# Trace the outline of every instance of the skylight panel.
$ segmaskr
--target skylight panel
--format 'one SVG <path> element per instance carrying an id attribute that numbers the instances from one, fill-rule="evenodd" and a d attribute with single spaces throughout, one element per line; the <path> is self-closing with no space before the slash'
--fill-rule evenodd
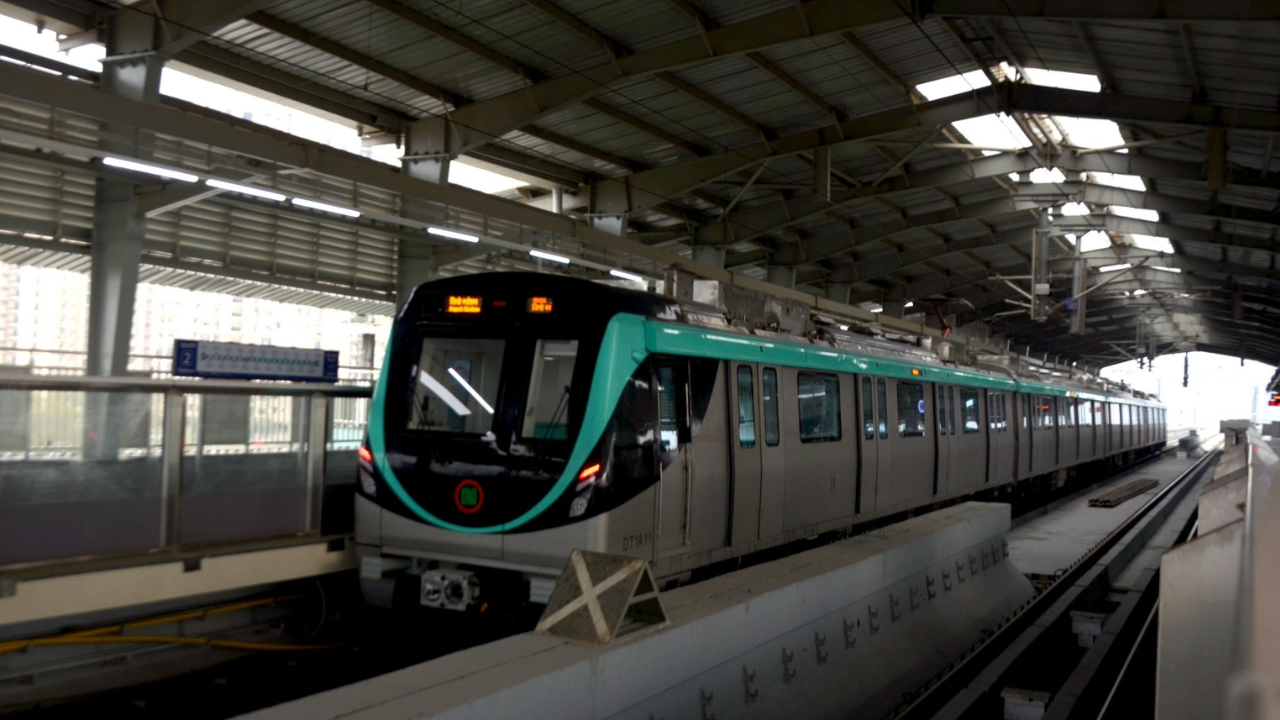
<path id="1" fill-rule="evenodd" d="M 1032 84 L 1051 87 L 1091 92 L 1101 92 L 1101 83 L 1096 75 L 1027 67 L 1026 72 L 1027 81 Z"/>
<path id="2" fill-rule="evenodd" d="M 953 122 L 953 127 L 965 137 L 970 143 L 980 146 L 1002 148 L 1023 148 L 1030 147 L 1032 143 L 1012 119 L 1004 113 L 997 113 Z M 983 151 L 984 155 L 999 154 L 993 151 Z"/>
<path id="3" fill-rule="evenodd" d="M 1131 234 L 1130 238 L 1136 247 L 1143 249 L 1168 254 L 1174 253 L 1174 250 L 1169 239 L 1165 237 L 1154 236 L 1138 234 Z"/>
<path id="4" fill-rule="evenodd" d="M 1124 206 L 1119 206 L 1113 205 L 1109 207 L 1109 213 L 1124 217 L 1153 222 L 1160 222 L 1159 213 L 1154 210 Z"/>
<path id="5" fill-rule="evenodd" d="M 956 75 L 916 85 L 915 89 L 928 100 L 931 101 L 951 96 L 990 86 L 990 82 L 983 70 L 975 70 L 960 75 Z"/>
<path id="6" fill-rule="evenodd" d="M 1146 192 L 1146 187 L 1140 176 L 1132 175 L 1118 174 L 1103 172 L 1089 172 L 1086 177 L 1089 181 L 1108 186 L 1141 191 Z"/>
<path id="7" fill-rule="evenodd" d="M 1108 234 L 1103 231 L 1088 231 L 1080 240 L 1081 244 L 1081 253 L 1086 253 L 1098 250 L 1109 249 L 1112 245 L 1111 240 Z M 1068 234 L 1064 237 L 1074 246 L 1078 240 L 1076 234 Z"/>
<path id="8" fill-rule="evenodd" d="M 1061 116 L 1053 116 L 1055 120 L 1066 136 L 1068 144 L 1082 148 L 1102 148 L 1113 147 L 1124 144 L 1126 141 L 1121 134 L 1118 124 L 1110 120 Z M 1125 153 L 1127 149 L 1122 149 L 1116 152 Z"/>
<path id="9" fill-rule="evenodd" d="M 1064 216 L 1081 216 L 1090 214 L 1090 210 L 1086 204 L 1079 202 L 1068 202 L 1063 205 L 1060 213 Z"/>
<path id="10" fill-rule="evenodd" d="M 448 182 L 482 192 L 492 194 L 505 192 L 520 187 L 527 186 L 526 182 L 491 171 L 466 164 L 456 159 L 449 163 Z"/>
<path id="11" fill-rule="evenodd" d="M 1058 168 L 1037 168 L 1031 171 L 1029 175 L 1030 182 L 1037 183 L 1055 184 L 1064 182 L 1066 179 L 1065 174 Z"/>

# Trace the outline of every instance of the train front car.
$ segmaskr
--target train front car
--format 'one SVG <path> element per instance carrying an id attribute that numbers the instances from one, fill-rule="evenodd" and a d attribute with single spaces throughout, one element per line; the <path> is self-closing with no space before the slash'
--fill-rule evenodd
<path id="1" fill-rule="evenodd" d="M 444 279 L 419 286 L 397 315 L 372 405 L 366 446 L 361 452 L 356 527 L 366 597 L 375 604 L 390 605 L 396 586 L 420 585 L 418 603 L 460 611 L 482 601 L 528 597 L 522 585 L 534 579 L 533 599 L 541 600 L 571 547 L 604 549 L 601 536 L 627 524 L 589 522 L 651 486 L 659 478 L 657 390 L 642 354 L 645 318 L 677 320 L 680 309 L 661 298 L 576 279 L 525 273 L 501 273 Z"/>

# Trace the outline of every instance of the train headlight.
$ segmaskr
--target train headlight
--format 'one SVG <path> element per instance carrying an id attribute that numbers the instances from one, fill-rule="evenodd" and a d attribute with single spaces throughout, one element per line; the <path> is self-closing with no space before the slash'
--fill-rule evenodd
<path id="1" fill-rule="evenodd" d="M 569 517 L 577 517 L 583 515 L 587 509 L 589 501 L 589 494 L 584 494 L 576 498 L 572 501 L 569 513 Z"/>
<path id="2" fill-rule="evenodd" d="M 362 467 L 358 471 L 358 476 L 362 491 L 367 495 L 371 497 L 376 497 L 376 482 L 370 473 Z"/>

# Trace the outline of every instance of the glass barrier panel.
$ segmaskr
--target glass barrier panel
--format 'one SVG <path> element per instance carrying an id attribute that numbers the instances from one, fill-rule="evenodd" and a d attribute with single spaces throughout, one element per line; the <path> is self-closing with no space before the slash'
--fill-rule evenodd
<path id="1" fill-rule="evenodd" d="M 204 545 L 297 534 L 307 531 L 307 436 L 309 397 L 261 396 L 210 393 L 186 396 L 187 428 L 182 470 L 177 541 L 183 546 Z"/>
<path id="2" fill-rule="evenodd" d="M 0 565 L 78 556 L 150 549 L 161 545 L 161 444 L 163 421 L 163 393 L 140 392 L 104 392 L 0 389 Z"/>

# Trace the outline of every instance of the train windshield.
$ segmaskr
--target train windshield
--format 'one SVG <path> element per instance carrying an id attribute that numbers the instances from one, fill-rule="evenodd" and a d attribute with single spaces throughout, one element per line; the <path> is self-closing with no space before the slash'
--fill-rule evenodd
<path id="1" fill-rule="evenodd" d="M 507 427 L 518 423 L 520 438 L 542 440 L 563 440 L 568 438 L 568 402 L 578 348 L 578 340 L 462 338 L 424 337 L 413 368 L 413 397 L 406 430 L 429 431 L 482 435 L 497 431 L 496 423 Z"/>
<path id="2" fill-rule="evenodd" d="M 499 339 L 452 338 L 428 337 L 423 339 L 418 361 L 414 366 L 413 401 L 407 425 L 409 430 L 484 434 L 492 429 L 507 341 Z"/>

